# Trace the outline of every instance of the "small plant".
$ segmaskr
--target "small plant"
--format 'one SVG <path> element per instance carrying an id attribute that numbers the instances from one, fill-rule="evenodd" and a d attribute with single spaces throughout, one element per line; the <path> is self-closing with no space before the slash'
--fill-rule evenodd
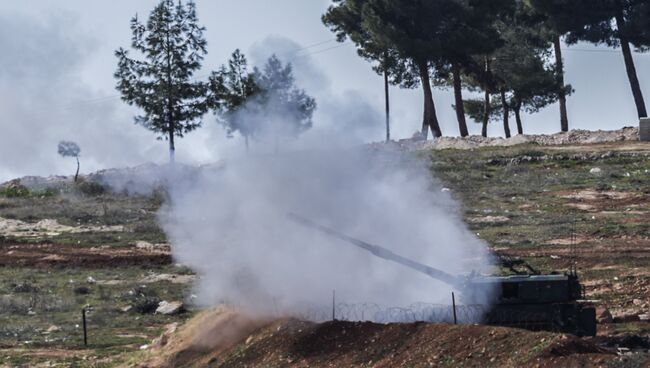
<path id="1" fill-rule="evenodd" d="M 78 286 L 73 289 L 74 294 L 79 295 L 87 295 L 91 293 L 91 289 L 85 286 Z"/>
<path id="2" fill-rule="evenodd" d="M 81 180 L 77 187 L 80 192 L 88 196 L 98 196 L 103 194 L 106 192 L 106 188 L 101 184 L 96 182 L 91 181 L 87 181 Z"/>
<path id="3" fill-rule="evenodd" d="M 80 167 L 79 158 L 80 152 L 80 148 L 75 142 L 69 141 L 61 141 L 58 145 L 58 153 L 63 157 L 72 157 L 76 158 L 77 165 L 77 169 L 74 177 L 74 181 L 77 182 Z"/>
<path id="4" fill-rule="evenodd" d="M 134 311 L 140 314 L 150 314 L 154 313 L 160 304 L 161 300 L 154 291 L 146 289 L 145 287 L 138 287 L 129 291 L 125 299 L 129 301 L 133 307 Z"/>
<path id="5" fill-rule="evenodd" d="M 13 183 L 8 186 L 4 188 L 0 189 L 0 193 L 6 197 L 11 198 L 22 198 L 30 196 L 31 192 L 28 188 L 18 183 Z"/>
<path id="6" fill-rule="evenodd" d="M 12 284 L 11 287 L 12 292 L 17 293 L 34 293 L 39 291 L 41 290 L 37 287 L 28 282 L 24 282 L 22 283 Z"/>

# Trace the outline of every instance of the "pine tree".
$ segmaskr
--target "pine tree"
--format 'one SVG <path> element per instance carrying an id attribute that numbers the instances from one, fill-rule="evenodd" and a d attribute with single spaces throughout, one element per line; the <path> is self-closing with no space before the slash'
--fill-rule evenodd
<path id="1" fill-rule="evenodd" d="M 213 72 L 210 78 L 210 87 L 211 95 L 216 97 L 217 101 L 210 104 L 217 112 L 218 122 L 225 126 L 228 136 L 232 137 L 235 132 L 239 133 L 244 138 L 247 150 L 249 146 L 249 141 L 255 132 L 255 127 L 250 118 L 250 111 L 247 111 L 247 103 L 260 92 L 253 73 L 248 71 L 248 63 L 246 57 L 237 49 L 233 53 L 227 67 L 223 65 L 217 72 Z"/>
<path id="2" fill-rule="evenodd" d="M 136 16 L 131 20 L 132 40 L 131 47 L 141 55 L 142 59 L 131 58 L 127 50 L 121 48 L 116 51 L 119 65 L 114 77 L 118 80 L 117 88 L 121 93 L 124 101 L 131 105 L 135 105 L 143 110 L 144 114 L 135 117 L 134 122 L 158 134 L 158 139 L 165 139 L 169 141 L 170 162 L 174 162 L 175 144 L 175 136 L 179 138 L 201 126 L 203 115 L 208 111 L 207 83 L 193 81 L 194 73 L 199 70 L 206 51 L 206 42 L 203 36 L 205 28 L 199 25 L 194 1 L 189 1 L 185 4 L 180 0 L 176 3 L 172 0 L 161 0 L 151 13 L 145 25 Z"/>
<path id="3" fill-rule="evenodd" d="M 280 138 L 294 137 L 311 128 L 313 123 L 312 119 L 316 106 L 316 101 L 303 90 L 296 87 L 291 64 L 284 64 L 274 55 L 269 58 L 262 69 L 256 68 L 249 72 L 246 57 L 237 49 L 229 61 L 228 66 L 223 66 L 210 77 L 210 105 L 214 110 L 219 122 L 225 126 L 230 138 L 236 132 L 244 138 L 248 150 L 250 140 L 262 137 L 275 139 L 276 148 Z"/>
<path id="4" fill-rule="evenodd" d="M 401 57 L 398 51 L 390 44 L 372 37 L 363 24 L 363 7 L 367 0 L 334 0 L 334 5 L 330 6 L 322 18 L 323 23 L 335 33 L 338 41 L 343 42 L 348 38 L 356 45 L 358 55 L 374 64 L 372 69 L 384 78 L 384 86 L 386 117 L 386 141 L 390 141 L 390 116 L 389 85 L 394 85 L 409 89 L 418 87 L 418 74 L 409 60 Z"/>
<path id="5" fill-rule="evenodd" d="M 515 12 L 512 16 L 500 19 L 495 23 L 505 44 L 488 56 L 489 64 L 489 73 L 477 72 L 475 78 L 468 80 L 477 88 L 482 88 L 485 92 L 487 87 L 486 98 L 482 100 L 470 100 L 465 102 L 469 115 L 475 120 L 483 124 L 483 132 L 486 133 L 487 122 L 502 118 L 506 139 L 511 136 L 509 117 L 513 112 L 516 118 L 518 134 L 523 134 L 523 125 L 521 119 L 521 110 L 533 113 L 548 105 L 557 101 L 559 95 L 558 90 L 562 89 L 565 95 L 571 93 L 571 87 L 563 85 L 554 67 L 548 67 L 546 61 L 550 54 L 546 34 L 532 24 L 521 12 Z"/>
<path id="6" fill-rule="evenodd" d="M 597 45 L 604 44 L 610 47 L 621 48 L 630 85 L 639 117 L 647 117 L 647 111 L 633 58 L 630 44 L 637 46 L 650 44 L 647 32 L 639 32 L 643 27 L 644 20 L 640 20 L 639 14 L 642 14 L 646 6 L 646 1 L 630 0 L 527 0 L 537 9 L 548 15 L 550 20 L 559 30 L 568 32 L 566 38 L 567 43 L 572 44 L 582 41 L 589 42 Z"/>
<path id="7" fill-rule="evenodd" d="M 294 137 L 310 129 L 313 124 L 312 117 L 317 106 L 314 98 L 310 96 L 303 90 L 295 86 L 295 81 L 291 63 L 284 64 L 273 54 L 262 69 L 255 68 L 253 72 L 255 82 L 259 89 L 259 93 L 255 100 L 258 110 L 261 111 L 267 124 L 261 125 L 256 128 L 271 134 L 276 138 L 281 137 Z"/>
<path id="8" fill-rule="evenodd" d="M 542 108 L 566 96 L 572 92 L 571 86 L 564 86 L 563 72 L 555 67 L 547 68 L 546 61 L 550 55 L 549 49 L 548 34 L 540 25 L 538 18 L 529 15 L 526 8 L 522 6 L 518 6 L 512 16 L 497 23 L 502 38 L 506 43 L 493 54 L 492 72 L 496 81 L 502 112 L 505 136 L 510 137 L 510 130 L 508 124 L 509 112 L 514 111 L 517 122 L 518 134 L 524 134 L 520 115 L 522 108 L 528 113 L 537 112 Z"/>

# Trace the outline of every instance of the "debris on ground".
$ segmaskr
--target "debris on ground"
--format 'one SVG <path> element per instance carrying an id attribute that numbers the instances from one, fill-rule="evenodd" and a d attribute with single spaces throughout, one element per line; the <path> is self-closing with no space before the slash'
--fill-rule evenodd
<path id="1" fill-rule="evenodd" d="M 184 311 L 185 307 L 184 303 L 180 301 L 175 301 L 169 302 L 165 301 L 161 301 L 155 311 L 156 314 L 169 315 L 173 315 L 178 314 Z"/>

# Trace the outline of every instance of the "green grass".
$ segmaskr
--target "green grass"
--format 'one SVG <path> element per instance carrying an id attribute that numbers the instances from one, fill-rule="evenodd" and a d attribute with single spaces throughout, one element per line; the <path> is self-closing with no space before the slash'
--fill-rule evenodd
<path id="1" fill-rule="evenodd" d="M 166 316 L 151 314 L 141 314 L 135 311 L 124 312 L 120 309 L 129 305 L 136 305 L 143 296 L 157 300 L 189 300 L 190 285 L 176 284 L 164 281 L 144 284 L 141 279 L 152 273 L 188 273 L 187 269 L 172 266 L 148 267 L 137 267 L 86 270 L 82 269 L 54 269 L 0 268 L 0 347 L 9 347 L 35 349 L 92 349 L 95 357 L 108 357 L 135 350 L 140 346 L 149 343 L 160 334 L 164 325 L 174 322 L 181 322 L 192 316 L 192 311 L 178 316 Z M 83 347 L 82 308 L 91 308 L 87 315 L 88 347 Z M 47 332 L 51 326 L 56 326 L 57 331 Z M 98 283 L 88 283 L 89 276 Z"/>
<path id="2" fill-rule="evenodd" d="M 606 240 L 624 236 L 650 237 L 650 224 L 627 221 L 639 216 L 627 214 L 625 205 L 611 208 L 615 213 L 595 216 L 591 213 L 567 207 L 569 200 L 557 194 L 587 189 L 632 192 L 636 195 L 650 194 L 650 159 L 643 155 L 597 152 L 559 151 L 535 145 L 494 147 L 471 150 L 449 150 L 419 153 L 431 161 L 431 170 L 442 185 L 452 189 L 452 195 L 459 200 L 463 216 L 470 218 L 489 216 L 504 216 L 510 219 L 507 223 L 469 223 L 468 228 L 493 246 L 534 251 L 547 248 L 550 240 L 570 237 L 573 233 Z M 187 298 L 192 286 L 161 282 L 143 285 L 141 281 L 149 272 L 185 274 L 192 271 L 171 266 L 154 267 L 142 265 L 122 268 L 79 269 L 57 268 L 48 269 L 0 268 L 0 348 L 67 349 L 80 353 L 57 361 L 67 366 L 112 366 L 118 361 L 94 364 L 89 361 L 134 352 L 160 334 L 165 324 L 184 320 L 193 314 L 170 317 L 119 311 L 122 307 L 142 302 L 134 294 L 153 299 L 178 300 Z M 110 192 L 90 182 L 49 191 L 0 190 L 0 217 L 35 222 L 45 219 L 55 219 L 64 225 L 125 226 L 122 232 L 63 234 L 38 241 L 89 247 L 101 245 L 124 247 L 140 240 L 159 243 L 168 241 L 157 223 L 157 212 L 162 203 L 163 195 L 133 196 Z M 15 366 L 53 360 L 47 357 L 34 358 L 24 354 L 0 354 L 0 365 Z M 88 304 L 94 308 L 88 315 L 90 348 L 83 348 L 80 325 L 81 309 Z M 620 269 L 587 269 L 582 272 L 585 279 L 612 279 L 621 273 Z M 623 256 L 614 261 L 619 268 L 650 268 L 648 259 Z M 543 271 L 561 271 L 550 258 L 524 257 L 535 267 Z M 0 243 L 31 242 L 35 239 L 5 239 Z M 597 295 L 605 301 L 617 299 L 618 295 Z M 108 284 L 88 284 L 88 276 Z M 603 170 L 598 176 L 589 172 L 594 166 Z M 58 331 L 45 334 L 52 325 L 59 327 Z M 594 244 L 588 243 L 579 246 L 588 248 Z M 613 241 L 612 247 L 625 243 Z"/>

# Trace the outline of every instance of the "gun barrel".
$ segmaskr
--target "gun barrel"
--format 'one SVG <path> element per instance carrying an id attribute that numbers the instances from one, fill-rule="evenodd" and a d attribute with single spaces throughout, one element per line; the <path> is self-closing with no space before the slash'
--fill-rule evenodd
<path id="1" fill-rule="evenodd" d="M 425 274 L 433 278 L 455 287 L 462 287 L 462 280 L 445 272 L 406 258 L 380 246 L 364 242 L 333 230 L 324 226 L 315 223 L 307 219 L 289 212 L 288 216 L 291 220 L 306 227 L 315 229 L 332 237 L 352 244 L 367 251 L 380 258 L 400 264 Z"/>

